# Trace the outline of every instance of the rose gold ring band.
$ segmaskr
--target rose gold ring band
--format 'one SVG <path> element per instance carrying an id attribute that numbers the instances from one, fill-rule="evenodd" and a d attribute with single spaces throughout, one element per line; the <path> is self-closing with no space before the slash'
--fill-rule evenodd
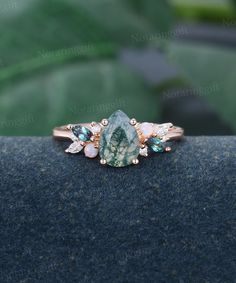
<path id="1" fill-rule="evenodd" d="M 97 122 L 73 124 L 64 125 L 53 129 L 53 137 L 59 139 L 69 139 L 73 141 L 65 151 L 67 153 L 72 154 L 76 154 L 83 151 L 86 157 L 90 158 L 94 158 L 99 155 L 101 164 L 104 165 L 106 164 L 113 167 L 124 167 L 132 164 L 137 165 L 139 162 L 138 156 L 148 157 L 151 154 L 167 152 L 171 152 L 171 148 L 166 141 L 179 140 L 183 137 L 184 131 L 182 128 L 175 126 L 171 123 L 164 123 L 160 124 L 145 122 L 139 122 L 134 118 L 130 119 L 123 111 L 117 110 L 107 119 L 104 118 L 101 122 Z"/>
<path id="2" fill-rule="evenodd" d="M 55 127 L 53 130 L 53 137 L 57 139 L 73 139 L 73 135 L 70 129 L 74 126 L 77 125 L 79 125 L 85 127 L 90 127 L 91 124 L 89 123 L 83 123 L 79 124 L 72 124 L 64 125 L 59 127 Z M 183 128 L 175 126 L 173 126 L 169 128 L 167 133 L 164 136 L 163 140 L 167 141 L 170 140 L 179 140 L 183 137 L 184 133 L 184 132 Z M 157 126 L 160 124 L 157 124 L 153 123 L 153 126 Z"/>

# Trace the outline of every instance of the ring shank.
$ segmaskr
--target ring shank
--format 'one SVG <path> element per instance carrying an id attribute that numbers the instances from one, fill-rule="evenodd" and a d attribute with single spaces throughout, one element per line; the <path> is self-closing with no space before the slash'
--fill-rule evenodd
<path id="1" fill-rule="evenodd" d="M 69 126 L 73 126 L 73 124 L 69 124 L 71 125 L 64 125 L 53 129 L 53 137 L 57 139 L 72 139 L 73 134 L 69 128 Z M 163 138 L 165 141 L 174 140 L 179 140 L 183 137 L 184 133 L 184 130 L 180 127 L 174 126 L 168 130 L 167 134 L 165 134 Z M 81 123 L 83 124 L 78 124 L 85 127 L 89 127 L 90 125 L 90 123 Z M 152 124 L 155 125 L 159 125 L 157 124 Z M 76 125 L 78 125 L 77 123 Z"/>
<path id="2" fill-rule="evenodd" d="M 183 128 L 175 126 L 174 126 L 172 127 L 171 127 L 166 135 L 164 135 L 164 139 L 165 141 L 174 140 L 178 140 L 182 139 L 184 135 L 184 131 Z"/>

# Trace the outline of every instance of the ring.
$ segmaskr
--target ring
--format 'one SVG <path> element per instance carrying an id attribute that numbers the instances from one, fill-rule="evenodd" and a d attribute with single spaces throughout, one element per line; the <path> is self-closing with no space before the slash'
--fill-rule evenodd
<path id="1" fill-rule="evenodd" d="M 138 156 L 140 155 L 146 157 L 153 153 L 171 152 L 171 147 L 166 145 L 166 141 L 179 140 L 183 137 L 184 131 L 182 128 L 174 126 L 172 123 L 157 124 L 144 122 L 140 123 L 134 118 L 130 119 L 125 113 L 120 110 L 118 110 L 111 115 L 108 119 L 104 119 L 100 122 L 85 123 L 75 124 L 71 124 L 54 128 L 53 133 L 54 138 L 70 139 L 74 142 L 64 151 L 73 154 L 81 152 L 84 148 L 84 155 L 89 158 L 94 158 L 100 155 L 100 162 L 103 166 L 106 164 L 115 167 L 122 167 L 133 164 L 138 164 L 139 162 Z"/>

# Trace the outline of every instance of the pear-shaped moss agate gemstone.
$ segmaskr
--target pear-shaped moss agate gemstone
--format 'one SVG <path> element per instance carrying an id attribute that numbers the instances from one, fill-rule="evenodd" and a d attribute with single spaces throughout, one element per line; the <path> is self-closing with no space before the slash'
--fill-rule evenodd
<path id="1" fill-rule="evenodd" d="M 139 140 L 137 132 L 135 128 L 130 124 L 130 120 L 128 116 L 122 111 L 118 110 L 110 116 L 108 126 L 104 127 L 101 133 L 100 142 L 100 151 L 99 149 L 100 158 L 105 160 L 108 165 L 115 167 L 123 167 L 132 164 L 133 160 L 137 159 L 139 152 Z"/>

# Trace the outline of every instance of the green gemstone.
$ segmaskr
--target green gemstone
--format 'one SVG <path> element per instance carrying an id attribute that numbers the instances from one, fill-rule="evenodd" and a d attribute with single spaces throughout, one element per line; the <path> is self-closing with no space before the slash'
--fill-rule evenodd
<path id="1" fill-rule="evenodd" d="M 93 134 L 88 128 L 78 125 L 77 125 L 73 127 L 72 126 L 72 131 L 75 136 L 76 137 L 80 139 L 78 140 L 85 142 L 85 141 L 89 141 Z"/>
<path id="2" fill-rule="evenodd" d="M 114 167 L 123 167 L 132 164 L 133 160 L 137 159 L 139 152 L 139 140 L 137 132 L 135 128 L 129 124 L 130 120 L 128 116 L 122 111 L 118 110 L 110 116 L 109 120 L 108 118 L 109 123 L 102 131 L 100 141 L 100 147 L 99 152 L 101 159 L 106 160 L 107 164 Z"/>
<path id="3" fill-rule="evenodd" d="M 162 141 L 161 140 L 161 139 L 154 137 L 151 138 L 150 137 L 146 143 L 147 144 L 149 149 L 153 152 L 155 152 L 160 153 L 165 151 L 165 149 Z"/>

